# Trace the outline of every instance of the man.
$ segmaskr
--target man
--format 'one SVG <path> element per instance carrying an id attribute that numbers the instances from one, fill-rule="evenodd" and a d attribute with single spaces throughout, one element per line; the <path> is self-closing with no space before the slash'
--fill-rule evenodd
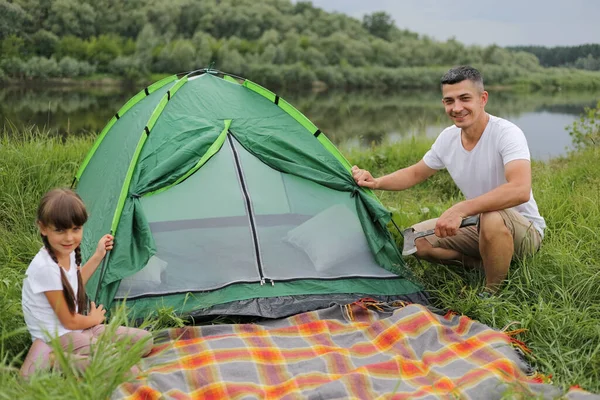
<path id="1" fill-rule="evenodd" d="M 545 221 L 540 215 L 531 188 L 530 154 L 524 134 L 517 126 L 506 120 L 491 115 L 485 112 L 488 97 L 480 72 L 470 66 L 461 66 L 448 71 L 441 80 L 444 107 L 447 114 L 454 123 L 440 134 L 431 148 L 418 163 L 375 179 L 368 171 L 352 166 L 353 176 L 358 185 L 373 189 L 386 190 L 404 190 L 424 181 L 439 170 L 446 168 L 466 199 L 450 207 L 438 218 L 415 225 L 416 230 L 435 228 L 435 235 L 417 239 L 417 256 L 433 262 L 450 263 L 458 261 L 467 266 L 483 265 L 487 292 L 495 292 L 507 276 L 511 260 L 535 253 L 539 248 L 544 233 Z M 460 228 L 461 221 L 467 216 L 480 215 L 479 225 Z"/>

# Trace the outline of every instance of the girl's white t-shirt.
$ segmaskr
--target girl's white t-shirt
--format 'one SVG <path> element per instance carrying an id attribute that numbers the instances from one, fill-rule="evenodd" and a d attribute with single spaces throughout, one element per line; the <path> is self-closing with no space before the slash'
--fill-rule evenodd
<path id="1" fill-rule="evenodd" d="M 468 152 L 463 146 L 461 139 L 461 129 L 454 125 L 443 130 L 428 152 L 424 155 L 423 160 L 430 168 L 438 170 L 446 168 L 456 184 L 466 198 L 471 199 L 484 194 L 507 182 L 505 176 L 505 165 L 514 160 L 521 159 L 530 160 L 530 154 L 525 136 L 521 129 L 509 121 L 490 115 L 488 123 L 480 139 L 474 148 Z M 542 237 L 546 226 L 545 221 L 540 214 L 531 190 L 529 200 L 525 203 L 519 205 L 513 208 L 530 221 Z"/>
<path id="2" fill-rule="evenodd" d="M 22 294 L 22 306 L 25 322 L 33 340 L 40 339 L 47 342 L 54 337 L 59 337 L 71 331 L 62 325 L 43 292 L 50 291 L 63 290 L 61 279 L 60 266 L 52 260 L 46 249 L 42 248 L 31 262 L 26 272 L 26 277 L 23 283 Z M 75 261 L 75 254 L 73 251 L 70 255 L 70 269 L 64 271 L 76 297 L 78 292 L 77 269 Z"/>

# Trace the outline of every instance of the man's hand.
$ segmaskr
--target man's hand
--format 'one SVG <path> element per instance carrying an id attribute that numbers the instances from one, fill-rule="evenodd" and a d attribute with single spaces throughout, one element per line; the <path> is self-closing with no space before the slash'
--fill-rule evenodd
<path id="1" fill-rule="evenodd" d="M 354 179 L 358 185 L 362 187 L 366 187 L 370 189 L 377 189 L 378 183 L 377 179 L 374 178 L 368 170 L 361 169 L 354 165 L 351 170 Z"/>
<path id="2" fill-rule="evenodd" d="M 451 207 L 442 214 L 439 218 L 436 224 L 435 229 L 435 235 L 441 238 L 443 238 L 456 235 L 463 219 L 465 216 L 454 207 Z"/>

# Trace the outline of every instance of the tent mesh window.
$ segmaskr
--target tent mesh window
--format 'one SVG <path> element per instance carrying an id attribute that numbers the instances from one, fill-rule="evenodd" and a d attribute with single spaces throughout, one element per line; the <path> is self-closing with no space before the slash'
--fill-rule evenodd
<path id="1" fill-rule="evenodd" d="M 398 277 L 376 264 L 370 251 L 355 209 L 355 202 L 349 193 L 333 190 L 299 177 L 274 170 L 246 151 L 231 134 L 219 151 L 201 168 L 183 182 L 163 192 L 143 197 L 141 202 L 156 244 L 157 252 L 143 269 L 122 281 L 116 298 L 215 290 L 231 284 L 260 282 L 271 285 L 279 281 L 291 281 L 297 279 L 336 279 L 352 277 L 381 278 Z"/>

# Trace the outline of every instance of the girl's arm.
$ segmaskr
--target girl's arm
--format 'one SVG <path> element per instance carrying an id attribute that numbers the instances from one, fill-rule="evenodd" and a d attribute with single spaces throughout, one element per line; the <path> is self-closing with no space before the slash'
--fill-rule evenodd
<path id="1" fill-rule="evenodd" d="M 62 325 L 67 329 L 72 330 L 83 330 L 97 325 L 103 322 L 105 318 L 105 310 L 102 305 L 96 306 L 94 302 L 91 302 L 91 306 L 88 315 L 83 315 L 78 313 L 72 314 L 69 310 L 62 290 L 56 290 L 54 291 L 48 291 L 44 292 L 50 304 Z"/>
<path id="2" fill-rule="evenodd" d="M 112 235 L 106 234 L 99 240 L 97 248 L 95 252 L 81 269 L 81 275 L 84 286 L 85 285 L 97 268 L 108 251 L 112 249 L 114 244 L 114 239 Z"/>

